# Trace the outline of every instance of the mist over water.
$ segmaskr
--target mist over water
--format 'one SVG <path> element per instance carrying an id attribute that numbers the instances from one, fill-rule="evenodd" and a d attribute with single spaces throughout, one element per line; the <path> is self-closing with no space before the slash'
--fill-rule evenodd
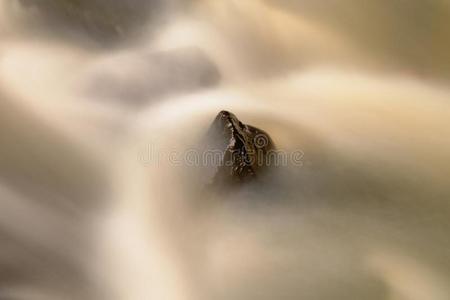
<path id="1" fill-rule="evenodd" d="M 0 7 L 0 299 L 129 299 L 206 300 L 333 299 L 442 300 L 450 298 L 450 224 L 449 220 L 450 134 L 449 48 L 448 35 L 450 9 L 446 1 L 227 1 L 23 1 L 3 0 Z M 207 188 L 208 174 L 190 165 L 188 153 L 197 147 L 220 110 L 231 110 L 242 121 L 268 131 L 279 151 L 304 153 L 300 162 L 276 168 L 261 182 L 218 193 Z"/>

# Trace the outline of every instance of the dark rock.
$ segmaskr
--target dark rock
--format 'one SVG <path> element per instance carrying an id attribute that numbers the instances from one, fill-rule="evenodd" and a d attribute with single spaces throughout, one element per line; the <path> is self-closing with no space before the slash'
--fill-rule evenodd
<path id="1" fill-rule="evenodd" d="M 37 10 L 38 14 L 29 17 L 35 17 L 44 24 L 49 25 L 45 28 L 50 32 L 59 33 L 63 36 L 76 32 L 88 36 L 101 43 L 110 45 L 112 43 L 134 35 L 139 30 L 145 28 L 145 25 L 149 20 L 153 22 L 157 19 L 161 19 L 166 8 L 165 0 L 60 0 L 18 0 L 26 7 L 31 7 Z"/>
<path id="2" fill-rule="evenodd" d="M 222 156 L 213 179 L 213 185 L 234 184 L 239 184 L 251 181 L 257 178 L 265 172 L 269 166 L 268 152 L 275 149 L 273 141 L 265 131 L 249 125 L 244 124 L 233 114 L 227 111 L 221 111 L 215 119 L 208 132 L 209 150 L 220 151 Z"/>

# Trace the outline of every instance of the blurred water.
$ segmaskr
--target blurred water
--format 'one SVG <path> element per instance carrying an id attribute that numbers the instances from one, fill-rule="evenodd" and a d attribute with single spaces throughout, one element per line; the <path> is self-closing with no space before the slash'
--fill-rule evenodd
<path id="1" fill-rule="evenodd" d="M 5 0 L 0 5 L 0 299 L 234 299 L 385 299 L 390 300 L 450 298 L 449 221 L 450 131 L 449 50 L 448 34 L 450 10 L 447 1 L 208 1 L 23 1 Z M 268 131 L 281 151 L 303 151 L 302 163 L 276 169 L 263 185 L 244 187 L 222 195 L 207 190 L 198 174 L 183 161 L 169 161 L 167 156 L 185 154 L 201 140 L 216 114 L 223 109 L 234 111 L 242 121 Z M 148 159 L 150 150 L 162 155 L 158 160 Z"/>

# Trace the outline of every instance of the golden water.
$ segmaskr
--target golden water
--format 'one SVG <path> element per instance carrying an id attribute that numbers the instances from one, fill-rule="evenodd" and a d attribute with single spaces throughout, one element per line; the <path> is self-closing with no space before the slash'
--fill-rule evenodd
<path id="1" fill-rule="evenodd" d="M 143 31 L 139 40 L 126 41 L 119 47 L 98 47 L 78 36 L 60 37 L 34 19 L 38 12 L 10 0 L 0 3 L 0 299 L 140 299 L 173 300 L 333 299 L 442 300 L 450 298 L 450 221 L 450 185 L 450 92 L 447 87 L 449 46 L 446 34 L 450 12 L 446 1 L 364 1 L 364 5 L 357 1 L 224 1 L 202 0 L 170 4 L 165 22 Z M 299 149 L 304 153 L 302 165 L 288 167 L 263 188 L 249 188 L 231 195 L 210 195 L 189 168 L 162 159 L 157 162 L 143 160 L 151 147 L 162 153 L 184 153 L 200 139 L 218 111 L 225 109 L 233 111 L 239 118 L 270 133 L 278 148 L 288 153 Z M 140 91 L 166 70 L 147 69 L 146 59 L 156 52 L 174 53 L 179 49 L 194 49 L 212 61 L 220 72 L 220 84 L 181 91 L 170 81 L 160 88 L 168 93 L 148 94 L 137 104 L 128 97 L 128 89 Z M 193 77 L 204 69 L 202 58 L 191 71 Z M 99 92 L 109 75 L 116 81 L 106 81 L 107 97 Z"/>

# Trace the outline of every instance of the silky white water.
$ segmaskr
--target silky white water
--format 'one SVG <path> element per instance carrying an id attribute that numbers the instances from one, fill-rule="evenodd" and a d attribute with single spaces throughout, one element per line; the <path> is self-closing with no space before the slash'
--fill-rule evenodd
<path id="1" fill-rule="evenodd" d="M 449 189 L 450 163 L 450 98 L 446 65 L 445 16 L 450 14 L 446 1 L 431 1 L 426 8 L 413 1 L 409 4 L 368 1 L 366 7 L 353 1 L 323 1 L 321 5 L 308 1 L 203 1 L 172 1 L 158 8 L 162 20 L 141 26 L 139 34 L 129 40 L 121 36 L 117 45 L 101 44 L 96 30 L 92 36 L 72 25 L 55 35 L 55 24 L 64 24 L 64 17 L 47 24 L 41 7 L 27 6 L 15 1 L 0 2 L 0 299 L 140 299 L 173 300 L 333 299 L 442 300 L 450 297 L 450 221 Z M 186 156 L 202 138 L 217 113 L 223 109 L 233 111 L 242 121 L 268 131 L 280 151 L 304 153 L 300 160 L 275 171 L 263 186 L 250 186 L 224 194 L 211 193 Z M 435 14 L 434 27 L 425 25 L 426 33 L 413 26 L 412 11 L 417 22 L 430 20 L 429 14 Z M 427 51 L 417 50 L 423 36 L 427 36 Z"/>

